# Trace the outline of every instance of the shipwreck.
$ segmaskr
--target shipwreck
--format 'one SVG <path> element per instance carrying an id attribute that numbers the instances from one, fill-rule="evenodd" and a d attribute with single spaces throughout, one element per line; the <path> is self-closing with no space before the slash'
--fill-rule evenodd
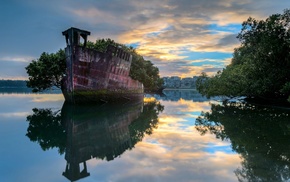
<path id="1" fill-rule="evenodd" d="M 132 55 L 120 48 L 113 45 L 108 45 L 106 52 L 100 52 L 92 49 L 86 48 L 87 38 L 90 32 L 72 27 L 62 33 L 65 37 L 67 45 L 65 49 L 66 59 L 66 73 L 62 81 L 62 91 L 66 101 L 72 103 L 113 102 L 137 100 L 143 99 L 144 88 L 142 83 L 136 80 L 133 80 L 129 75 L 132 59 Z"/>

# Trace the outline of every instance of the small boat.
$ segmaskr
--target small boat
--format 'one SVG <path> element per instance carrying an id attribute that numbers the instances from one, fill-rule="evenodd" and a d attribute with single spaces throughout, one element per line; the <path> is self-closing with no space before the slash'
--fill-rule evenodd
<path id="1" fill-rule="evenodd" d="M 66 60 L 66 74 L 63 78 L 62 83 L 62 91 L 67 102 L 74 103 L 110 102 L 115 102 L 137 100 L 143 99 L 144 93 L 144 89 L 143 84 L 136 80 L 133 80 L 129 75 L 132 59 L 132 55 L 120 48 L 112 45 L 108 45 L 106 52 L 102 52 L 87 48 L 86 49 L 87 37 L 90 33 L 89 31 L 78 29 L 73 27 L 61 33 L 66 37 L 67 48 L 65 48 Z M 83 43 L 80 43 L 82 37 Z"/>

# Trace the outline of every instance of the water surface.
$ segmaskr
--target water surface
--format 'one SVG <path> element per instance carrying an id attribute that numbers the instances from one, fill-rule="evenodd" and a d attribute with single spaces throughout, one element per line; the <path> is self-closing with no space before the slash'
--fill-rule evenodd
<path id="1" fill-rule="evenodd" d="M 68 181 L 72 180 L 87 181 L 236 181 L 240 180 L 245 181 L 286 181 L 290 179 L 289 164 L 289 147 L 290 131 L 289 110 L 242 104 L 223 105 L 216 101 L 206 99 L 194 91 L 166 91 L 164 96 L 155 96 L 147 95 L 143 102 L 110 105 L 92 106 L 73 106 L 65 104 L 62 94 L 0 94 L 0 101 L 0 162 L 0 181 Z"/>

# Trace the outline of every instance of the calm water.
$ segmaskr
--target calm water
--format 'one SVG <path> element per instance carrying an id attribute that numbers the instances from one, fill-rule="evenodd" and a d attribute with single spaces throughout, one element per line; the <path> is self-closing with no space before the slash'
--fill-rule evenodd
<path id="1" fill-rule="evenodd" d="M 6 182 L 23 181 L 31 182 L 48 181 L 68 181 L 72 180 L 87 181 L 174 181 L 239 181 L 286 181 L 290 179 L 290 127 L 289 110 L 278 109 L 242 104 L 223 105 L 216 101 L 207 100 L 194 91 L 166 91 L 166 96 L 146 96 L 143 102 L 119 105 L 81 106 L 72 106 L 65 104 L 62 94 L 0 94 L 0 101 L 0 162 L 0 181 Z"/>

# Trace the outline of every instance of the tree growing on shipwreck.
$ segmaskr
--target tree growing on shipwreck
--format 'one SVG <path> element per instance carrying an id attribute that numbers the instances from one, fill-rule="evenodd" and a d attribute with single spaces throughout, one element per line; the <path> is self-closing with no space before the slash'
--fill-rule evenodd
<path id="1" fill-rule="evenodd" d="M 33 88 L 33 92 L 40 92 L 53 87 L 61 88 L 61 82 L 65 74 L 66 70 L 66 59 L 64 50 L 60 49 L 57 53 L 49 53 L 43 52 L 38 59 L 34 60 L 25 68 L 30 79 L 26 82 L 28 87 Z M 132 79 L 140 81 L 143 84 L 146 91 L 156 91 L 162 88 L 163 81 L 159 75 L 159 70 L 150 60 L 145 60 L 143 56 L 139 55 L 133 47 L 118 43 L 113 40 L 108 38 L 109 39 L 99 39 L 94 42 L 88 41 L 85 46 L 86 48 L 101 52 L 106 52 L 109 45 L 114 45 L 112 46 L 118 47 L 131 54 L 132 58 L 131 68 L 129 74 Z"/>

